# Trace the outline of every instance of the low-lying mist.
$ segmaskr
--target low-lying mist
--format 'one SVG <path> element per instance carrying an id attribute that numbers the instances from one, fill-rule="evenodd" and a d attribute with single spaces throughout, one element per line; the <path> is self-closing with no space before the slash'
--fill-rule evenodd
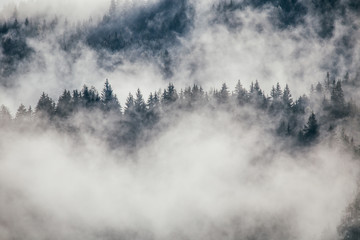
<path id="1" fill-rule="evenodd" d="M 0 144 L 1 148 L 0 177 L 1 200 L 0 235 L 2 239 L 166 239 L 310 239 L 336 239 L 336 230 L 347 206 L 354 196 L 358 171 L 357 164 L 352 155 L 339 145 L 326 140 L 303 151 L 287 149 L 287 144 L 273 136 L 269 119 L 261 117 L 251 109 L 242 109 L 239 119 L 226 112 L 203 111 L 195 113 L 184 112 L 170 121 L 171 125 L 162 130 L 153 138 L 132 154 L 116 149 L 111 149 L 92 134 L 83 132 L 80 138 L 51 129 L 40 131 L 36 129 L 16 131 L 2 130 Z"/>

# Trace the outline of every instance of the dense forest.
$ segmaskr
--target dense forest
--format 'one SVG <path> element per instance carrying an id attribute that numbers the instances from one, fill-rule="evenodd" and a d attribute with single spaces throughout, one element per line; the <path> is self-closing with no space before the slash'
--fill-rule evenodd
<path id="1" fill-rule="evenodd" d="M 110 149 L 123 148 L 130 154 L 135 152 L 139 148 L 156 138 L 156 133 L 166 130 L 177 116 L 190 114 L 194 112 L 210 112 L 210 115 L 230 113 L 231 117 L 238 121 L 244 121 L 250 124 L 246 118 L 249 110 L 267 121 L 270 126 L 269 131 L 281 142 L 277 143 L 284 146 L 282 151 L 288 151 L 293 154 L 295 150 L 300 153 L 315 146 L 326 138 L 338 137 L 347 148 L 358 158 L 360 153 L 360 145 L 358 139 L 352 135 L 351 126 L 359 122 L 359 109 L 355 102 L 347 97 L 344 89 L 353 89 L 358 84 L 346 74 L 343 79 L 336 80 L 327 73 L 323 80 L 311 86 L 309 94 L 293 99 L 289 86 L 283 87 L 278 83 L 272 87 L 270 94 L 266 94 L 260 87 L 260 83 L 256 81 L 247 89 L 238 81 L 234 90 L 230 91 L 225 83 L 218 89 L 213 89 L 207 92 L 201 86 L 195 85 L 179 90 L 171 83 L 163 90 L 153 91 L 146 99 L 139 88 L 134 94 L 130 93 L 125 103 L 121 106 L 108 79 L 100 93 L 95 88 L 84 85 L 81 90 L 65 90 L 56 102 L 44 92 L 34 108 L 21 104 L 13 117 L 8 108 L 2 104 L 0 112 L 1 127 L 2 131 L 33 131 L 52 128 L 61 133 L 69 133 L 75 138 L 84 131 L 89 132 L 107 143 Z M 359 227 L 357 222 L 358 216 L 358 197 L 350 207 L 338 231 L 342 239 L 358 239 Z M 258 124 L 264 124 L 261 120 Z"/>
<path id="2" fill-rule="evenodd" d="M 183 239 L 306 240 L 360 240 L 360 193 L 359 188 L 360 126 L 359 91 L 360 87 L 359 56 L 359 4 L 357 0 L 226 0 L 222 1 L 162 0 L 138 2 L 109 0 L 106 4 L 107 11 L 81 20 L 68 19 L 65 14 L 28 14 L 29 9 L 13 8 L 0 19 L 0 238 L 8 240 L 77 239 L 104 240 L 127 239 Z"/>
<path id="3" fill-rule="evenodd" d="M 249 89 L 244 88 L 239 80 L 234 91 L 230 91 L 225 82 L 220 89 L 214 89 L 209 92 L 204 91 L 201 86 L 194 85 L 178 91 L 171 82 L 163 91 L 159 90 L 152 93 L 145 99 L 139 88 L 135 94 L 130 93 L 122 108 L 108 80 L 105 81 L 104 87 L 100 93 L 93 87 L 83 86 L 82 90 L 65 90 L 56 102 L 47 94 L 43 92 L 34 110 L 30 105 L 27 109 L 24 104 L 20 105 L 14 117 L 10 113 L 6 106 L 2 105 L 0 114 L 3 125 L 18 125 L 36 123 L 36 120 L 48 121 L 55 127 L 63 130 L 76 128 L 72 120 L 79 112 L 90 116 L 100 114 L 105 118 L 111 118 L 117 126 L 112 134 L 117 138 L 114 146 L 123 145 L 136 146 L 136 140 L 144 131 L 152 129 L 157 126 L 163 117 L 169 115 L 175 115 L 181 111 L 189 112 L 210 109 L 214 111 L 232 111 L 236 113 L 238 109 L 249 107 L 256 109 L 273 118 L 277 123 L 276 134 L 282 137 L 291 137 L 295 144 L 310 145 L 316 141 L 320 134 L 320 130 L 331 131 L 338 125 L 339 120 L 351 118 L 357 119 L 359 114 L 357 105 L 351 99 L 347 100 L 342 87 L 354 86 L 354 82 L 350 81 L 348 73 L 342 80 L 331 79 L 328 73 L 323 83 L 318 82 L 314 88 L 312 84 L 309 97 L 305 94 L 294 100 L 287 84 L 283 90 L 279 83 L 272 87 L 270 95 L 265 93 L 261 88 L 259 82 L 252 83 Z M 354 139 L 350 138 L 351 144 L 354 144 Z M 360 147 L 354 146 L 354 150 Z"/>

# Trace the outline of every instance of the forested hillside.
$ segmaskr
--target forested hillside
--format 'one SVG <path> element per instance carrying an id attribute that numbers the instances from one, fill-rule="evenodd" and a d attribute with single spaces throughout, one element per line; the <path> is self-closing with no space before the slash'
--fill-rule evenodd
<path id="1" fill-rule="evenodd" d="M 157 0 L 61 1 L 51 0 L 17 1 L 0 2 L 0 239 L 9 240 L 85 239 L 90 240 L 140 239 L 151 240 L 215 239 L 220 240 L 360 240 L 360 97 L 360 4 L 355 0 Z"/>

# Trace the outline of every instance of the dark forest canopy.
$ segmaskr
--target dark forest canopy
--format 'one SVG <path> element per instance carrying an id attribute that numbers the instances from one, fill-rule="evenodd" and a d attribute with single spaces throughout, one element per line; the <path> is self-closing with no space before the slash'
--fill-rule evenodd
<path id="1" fill-rule="evenodd" d="M 163 118 L 168 118 L 186 112 L 193 112 L 205 110 L 220 112 L 224 111 L 231 112 L 235 115 L 247 108 L 269 117 L 275 124 L 274 132 L 277 136 L 292 140 L 294 144 L 302 146 L 309 146 L 316 143 L 322 131 L 330 131 L 336 127 L 340 120 L 359 117 L 358 108 L 352 100 L 347 98 L 343 89 L 353 85 L 346 75 L 344 80 L 331 80 L 328 73 L 325 81 L 317 83 L 315 88 L 311 85 L 311 91 L 308 96 L 304 94 L 297 99 L 293 99 L 289 85 L 282 86 L 278 83 L 272 87 L 269 95 L 261 89 L 259 81 L 252 82 L 248 90 L 238 80 L 234 91 L 230 91 L 225 83 L 220 88 L 206 92 L 201 86 L 195 85 L 179 90 L 171 83 L 163 90 L 153 92 L 146 98 L 139 88 L 135 94 L 130 93 L 125 103 L 120 104 L 111 85 L 107 79 L 101 92 L 94 88 L 84 85 L 81 90 L 64 90 L 57 102 L 43 92 L 34 110 L 30 106 L 27 110 L 24 105 L 20 105 L 13 119 L 5 105 L 0 112 L 2 123 L 13 125 L 18 125 L 35 123 L 39 120 L 47 122 L 61 130 L 73 130 L 78 127 L 74 121 L 76 114 L 85 114 L 90 118 L 97 116 L 111 120 L 109 128 L 114 130 L 105 134 L 112 135 L 108 140 L 111 146 L 127 146 L 136 147 L 137 139 L 142 137 L 144 132 L 161 126 Z"/>
<path id="2" fill-rule="evenodd" d="M 146 58 L 154 62 L 158 62 L 158 66 L 162 72 L 165 78 L 170 78 L 173 74 L 174 55 L 168 50 L 181 46 L 181 39 L 190 36 L 194 28 L 196 12 L 192 2 L 188 0 L 181 0 L 174 4 L 169 0 L 162 0 L 153 4 L 139 7 L 133 11 L 126 11 L 120 12 L 115 3 L 110 4 L 110 8 L 100 20 L 89 19 L 75 23 L 71 23 L 64 17 L 55 17 L 31 16 L 21 19 L 17 17 L 16 10 L 13 17 L 0 22 L 0 49 L 2 53 L 0 60 L 0 78 L 2 85 L 12 85 L 8 78 L 17 71 L 26 72 L 26 62 L 31 60 L 36 51 L 28 42 L 33 39 L 40 41 L 50 35 L 54 34 L 59 48 L 66 53 L 75 61 L 81 53 L 74 54 L 79 46 L 86 45 L 97 52 L 99 67 L 109 70 L 115 70 L 116 66 L 122 63 L 122 58 L 118 59 L 110 64 L 105 64 L 106 54 L 126 54 L 127 58 Z M 279 31 L 290 30 L 295 27 L 302 26 L 310 29 L 315 27 L 316 36 L 307 36 L 311 38 L 318 38 L 328 40 L 334 37 L 335 21 L 341 19 L 342 24 L 357 30 L 356 22 L 351 16 L 358 13 L 360 5 L 352 1 L 300 1 L 296 0 L 288 1 L 268 0 L 246 1 L 226 0 L 228 1 L 220 1 L 212 6 L 213 16 L 209 21 L 211 25 L 215 23 L 229 27 L 231 32 L 235 29 L 241 29 L 243 25 L 242 20 L 236 17 L 237 13 L 248 8 L 263 10 L 271 9 L 270 21 Z M 344 35 L 338 36 L 335 42 L 336 57 L 344 57 L 350 64 L 352 60 L 352 53 L 355 43 L 354 33 L 344 31 Z M 338 71 L 335 61 L 332 67 L 330 62 L 326 70 L 334 73 Z M 304 20 L 310 15 L 316 23 L 312 27 Z M 263 28 L 259 22 L 257 28 L 260 33 Z"/>

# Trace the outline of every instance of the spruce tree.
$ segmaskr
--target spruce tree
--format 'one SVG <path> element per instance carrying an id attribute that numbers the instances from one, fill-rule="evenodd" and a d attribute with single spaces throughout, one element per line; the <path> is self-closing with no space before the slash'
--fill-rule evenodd
<path id="1" fill-rule="evenodd" d="M 293 105 L 293 102 L 289 87 L 286 83 L 286 85 L 282 95 L 282 100 L 285 110 L 286 111 L 290 111 Z"/>
<path id="2" fill-rule="evenodd" d="M 37 104 L 36 109 L 36 115 L 41 118 L 50 119 L 54 116 L 55 112 L 55 103 L 48 95 L 43 92 Z"/>
<path id="3" fill-rule="evenodd" d="M 106 79 L 103 90 L 102 89 L 101 96 L 102 108 L 105 112 L 120 113 L 121 111 L 121 106 L 118 100 L 116 95 L 113 92 L 112 86 L 110 84 L 108 80 L 109 79 Z"/>
<path id="4" fill-rule="evenodd" d="M 70 91 L 64 90 L 63 94 L 60 96 L 56 107 L 56 116 L 62 118 L 67 118 L 71 114 L 73 110 L 72 99 Z"/>
<path id="5" fill-rule="evenodd" d="M 229 91 L 227 86 L 226 83 L 223 83 L 221 89 L 218 94 L 218 101 L 221 105 L 222 104 L 228 103 L 229 95 Z"/>
<path id="6" fill-rule="evenodd" d="M 168 86 L 169 87 L 165 90 L 164 91 L 162 97 L 162 102 L 165 106 L 168 105 L 175 103 L 178 99 L 179 97 L 175 88 L 173 84 L 170 83 Z"/>
<path id="7" fill-rule="evenodd" d="M 235 88 L 235 94 L 236 100 L 239 105 L 244 105 L 247 101 L 248 96 L 246 95 L 248 95 L 246 89 L 244 88 L 243 87 L 239 79 Z"/>
<path id="8" fill-rule="evenodd" d="M 319 126 L 315 115 L 312 111 L 312 114 L 309 116 L 307 124 L 304 127 L 299 136 L 301 141 L 305 144 L 310 144 L 316 140 L 318 138 L 319 134 Z"/>
<path id="9" fill-rule="evenodd" d="M 137 114 L 140 117 L 138 118 L 143 118 L 145 116 L 146 112 L 146 105 L 141 92 L 140 89 L 137 89 L 136 96 L 134 103 L 134 109 Z"/>
<path id="10" fill-rule="evenodd" d="M 27 116 L 28 115 L 27 112 L 26 108 L 22 103 L 18 108 L 16 114 L 15 119 L 20 120 L 24 120 Z"/>

